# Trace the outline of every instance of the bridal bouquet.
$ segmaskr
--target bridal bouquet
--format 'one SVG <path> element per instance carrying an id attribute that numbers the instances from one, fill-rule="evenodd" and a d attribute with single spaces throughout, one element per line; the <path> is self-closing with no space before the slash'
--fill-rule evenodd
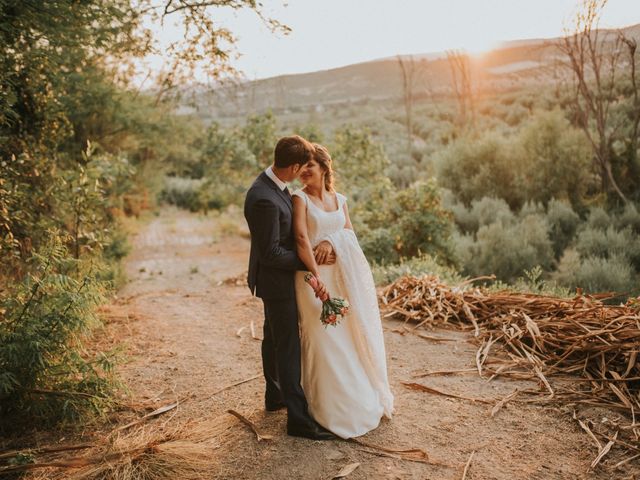
<path id="1" fill-rule="evenodd" d="M 350 307 L 349 303 L 346 299 L 338 298 L 330 298 L 327 293 L 319 299 L 322 301 L 322 309 L 320 319 L 323 325 L 327 326 L 328 325 L 336 326 L 339 322 L 339 317 L 344 317 L 348 312 Z M 317 279 L 310 273 L 306 273 L 304 279 L 315 291 L 318 287 Z"/>

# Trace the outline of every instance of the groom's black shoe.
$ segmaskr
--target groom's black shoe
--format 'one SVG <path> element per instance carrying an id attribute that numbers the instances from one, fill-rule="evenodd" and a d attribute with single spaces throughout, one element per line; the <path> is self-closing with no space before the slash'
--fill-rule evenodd
<path id="1" fill-rule="evenodd" d="M 316 424 L 317 425 L 297 426 L 288 426 L 287 431 L 288 435 L 292 436 L 301 437 L 307 438 L 315 440 L 334 440 L 338 438 L 336 435 L 321 426 Z"/>
<path id="2" fill-rule="evenodd" d="M 286 408 L 286 404 L 285 403 L 281 401 L 275 402 L 269 402 L 265 401 L 265 410 L 269 412 L 272 412 L 280 410 Z"/>

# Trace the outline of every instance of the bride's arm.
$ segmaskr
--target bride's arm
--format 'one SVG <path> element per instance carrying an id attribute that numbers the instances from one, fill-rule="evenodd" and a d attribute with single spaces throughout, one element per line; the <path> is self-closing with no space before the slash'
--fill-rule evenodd
<path id="1" fill-rule="evenodd" d="M 297 254 L 313 275 L 319 279 L 318 265 L 315 259 L 309 238 L 306 219 L 306 206 L 303 199 L 296 195 L 293 195 L 293 226 L 297 249 Z"/>

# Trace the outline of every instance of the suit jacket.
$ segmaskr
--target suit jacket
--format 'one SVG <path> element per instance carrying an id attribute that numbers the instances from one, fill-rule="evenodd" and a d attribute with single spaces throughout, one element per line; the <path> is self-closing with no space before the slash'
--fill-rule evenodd
<path id="1" fill-rule="evenodd" d="M 293 233 L 292 202 L 290 195 L 279 188 L 263 171 L 256 179 L 246 194 L 244 209 L 244 215 L 249 227 L 251 238 L 251 245 L 248 274 L 248 284 L 252 294 L 265 299 L 279 299 L 295 297 L 294 276 L 296 270 L 305 270 L 306 268 L 297 255 L 295 248 L 295 241 Z"/>

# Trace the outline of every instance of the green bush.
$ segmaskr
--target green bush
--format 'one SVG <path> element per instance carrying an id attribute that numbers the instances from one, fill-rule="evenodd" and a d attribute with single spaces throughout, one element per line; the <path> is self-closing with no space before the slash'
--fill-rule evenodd
<path id="1" fill-rule="evenodd" d="M 625 207 L 622 213 L 615 218 L 615 224 L 618 229 L 623 229 L 629 227 L 636 235 L 640 235 L 640 213 L 635 205 L 629 202 Z"/>
<path id="2" fill-rule="evenodd" d="M 380 227 L 372 230 L 367 230 L 365 226 L 364 228 L 357 229 L 359 242 L 366 257 L 371 261 L 381 264 L 388 264 L 397 262 L 400 257 L 395 247 L 395 243 L 393 235 L 389 229 Z"/>
<path id="3" fill-rule="evenodd" d="M 473 137 L 462 137 L 446 148 L 434 159 L 438 181 L 440 185 L 451 190 L 461 202 L 468 206 L 474 200 L 486 197 L 500 198 L 506 201 L 511 208 L 516 209 L 522 205 L 525 199 L 518 183 L 522 167 L 518 145 L 501 137 L 494 133 L 488 133 L 479 138 Z"/>
<path id="4" fill-rule="evenodd" d="M 588 257 L 580 260 L 579 264 L 573 269 L 566 269 L 563 276 L 560 277 L 562 283 L 572 287 L 579 287 L 590 293 L 607 292 L 614 292 L 632 294 L 638 292 L 637 278 L 628 262 L 626 258 L 617 255 L 613 255 L 608 258 L 598 257 Z"/>
<path id="5" fill-rule="evenodd" d="M 501 223 L 505 225 L 512 223 L 515 219 L 515 216 L 504 199 L 497 198 L 483 197 L 482 199 L 472 201 L 471 206 L 470 213 L 476 220 L 478 227 L 487 226 L 497 222 Z"/>
<path id="6" fill-rule="evenodd" d="M 67 418 L 77 419 L 90 412 L 99 412 L 109 404 L 115 380 L 112 373 L 112 362 L 109 356 L 101 353 L 94 357 L 89 357 L 82 343 L 83 336 L 99 323 L 94 310 L 103 300 L 106 287 L 96 279 L 98 266 L 94 263 L 71 258 L 60 237 L 51 231 L 50 244 L 40 252 L 33 253 L 30 263 L 30 274 L 12 288 L 0 303 L 0 423 L 2 427 L 7 427 L 3 420 L 23 420 L 49 422 Z"/>
<path id="7" fill-rule="evenodd" d="M 272 154 L 275 143 L 275 119 L 270 113 L 263 116 L 253 116 L 248 119 L 243 129 L 239 132 L 233 129 L 225 130 L 218 124 L 213 123 L 207 131 L 199 162 L 203 167 L 203 182 L 197 186 L 197 194 L 194 203 L 200 210 L 219 209 L 232 204 L 241 205 L 244 199 L 244 193 L 260 170 L 265 168 L 272 162 Z"/>
<path id="8" fill-rule="evenodd" d="M 466 249 L 461 266 L 465 274 L 475 276 L 490 274 L 495 274 L 498 280 L 509 282 L 513 282 L 527 270 L 540 266 L 547 271 L 551 268 L 553 260 L 553 252 L 552 245 L 547 232 L 548 226 L 540 216 L 530 215 L 519 221 L 508 225 L 498 222 L 480 227 L 472 245 L 469 236 L 457 236 L 458 241 L 463 240 L 464 244 L 456 246 L 456 252 Z"/>
<path id="9" fill-rule="evenodd" d="M 506 290 L 552 296 L 563 298 L 568 298 L 574 295 L 572 289 L 558 283 L 556 279 L 545 279 L 545 273 L 539 265 L 530 270 L 525 270 L 523 275 L 510 284 L 505 283 L 500 281 L 496 281 L 487 285 L 487 288 L 491 291 L 497 291 Z"/>
<path id="10" fill-rule="evenodd" d="M 384 200 L 391 186 L 389 179 L 386 175 L 386 171 L 389 166 L 389 161 L 382 146 L 373 139 L 369 130 L 365 128 L 360 128 L 350 125 L 346 125 L 337 130 L 330 150 L 334 165 L 337 181 L 337 188 L 349 196 L 353 203 L 364 202 L 369 202 L 368 210 L 372 210 L 384 204 Z"/>
<path id="11" fill-rule="evenodd" d="M 537 112 L 518 133 L 518 142 L 522 153 L 523 175 L 521 179 L 521 185 L 527 200 L 540 202 L 546 205 L 552 198 L 568 200 L 575 207 L 580 206 L 591 181 L 590 173 L 591 149 L 582 132 L 573 127 L 565 117 L 562 111 L 558 109 L 548 112 Z"/>
<path id="12" fill-rule="evenodd" d="M 435 156 L 436 173 L 440 185 L 451 190 L 462 203 L 469 206 L 472 201 L 487 197 L 504 199 L 513 211 L 518 211 L 526 201 L 538 202 L 546 206 L 552 198 L 567 200 L 576 208 L 580 207 L 588 190 L 594 186 L 590 171 L 591 154 L 590 147 L 585 141 L 584 135 L 570 124 L 558 109 L 548 112 L 537 112 L 523 125 L 510 134 L 495 128 L 479 135 L 461 137 Z M 521 116 L 516 114 L 516 119 L 510 122 L 515 125 L 520 122 Z M 519 110 L 529 112 L 521 107 L 509 107 L 510 111 Z"/>
<path id="13" fill-rule="evenodd" d="M 638 271 L 640 271 L 640 238 L 629 227 L 622 230 L 617 230 L 612 225 L 605 230 L 596 229 L 589 227 L 582 229 L 579 234 L 576 244 L 576 248 L 582 258 L 596 257 L 605 258 L 610 258 L 617 257 L 622 260 L 625 259 Z"/>
<path id="14" fill-rule="evenodd" d="M 197 211 L 203 208 L 203 204 L 201 198 L 200 190 L 205 181 L 202 179 L 196 179 L 177 177 L 166 177 L 164 186 L 159 195 L 160 201 L 193 211 Z"/>
<path id="15" fill-rule="evenodd" d="M 277 139 L 276 132 L 277 126 L 277 122 L 275 117 L 270 110 L 263 114 L 252 115 L 248 117 L 242 130 L 240 136 L 245 142 L 248 152 L 252 153 L 252 158 L 245 154 L 243 159 L 249 159 L 250 163 L 256 163 L 265 167 L 273 161 L 273 152 Z M 236 163 L 236 167 L 241 168 L 242 166 Z"/>
<path id="16" fill-rule="evenodd" d="M 461 282 L 463 279 L 459 273 L 453 268 L 441 264 L 436 258 L 429 255 L 422 255 L 409 259 L 403 259 L 398 263 L 386 265 L 375 265 L 373 268 L 373 274 L 376 285 L 383 286 L 391 283 L 402 276 L 414 276 L 418 277 L 426 275 L 435 275 L 443 281 L 453 284 Z"/>
<path id="17" fill-rule="evenodd" d="M 461 203 L 455 203 L 445 207 L 452 213 L 455 224 L 462 233 L 475 233 L 478 229 L 480 225 L 477 217 Z"/>
<path id="18" fill-rule="evenodd" d="M 472 275 L 475 271 L 472 265 L 474 253 L 476 252 L 474 234 L 472 233 L 463 233 L 455 231 L 452 236 L 452 240 L 456 265 L 458 265 L 461 271 Z"/>
<path id="19" fill-rule="evenodd" d="M 588 228 L 606 230 L 612 223 L 611 217 L 603 208 L 599 207 L 592 207 L 589 212 L 585 225 Z"/>
<path id="20" fill-rule="evenodd" d="M 549 202 L 548 206 L 546 219 L 549 226 L 549 233 L 553 246 L 555 258 L 559 259 L 562 254 L 569 245 L 574 239 L 580 220 L 579 216 L 574 212 L 568 203 L 554 199 Z"/>
<path id="21" fill-rule="evenodd" d="M 441 206 L 438 187 L 434 182 L 417 182 L 409 188 L 397 191 L 395 195 L 387 201 L 386 212 L 386 218 L 395 241 L 395 249 L 401 257 L 414 257 L 425 253 L 439 258 L 446 263 L 453 263 L 453 250 L 450 238 L 453 224 L 451 214 Z"/>

